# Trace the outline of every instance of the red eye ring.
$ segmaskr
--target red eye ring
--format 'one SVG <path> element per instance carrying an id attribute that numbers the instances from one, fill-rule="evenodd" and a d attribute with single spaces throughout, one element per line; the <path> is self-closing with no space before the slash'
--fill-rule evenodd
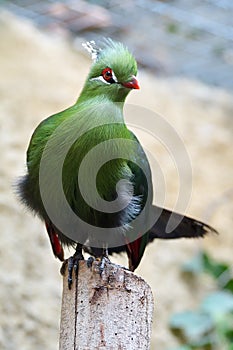
<path id="1" fill-rule="evenodd" d="M 111 82 L 113 78 L 112 71 L 112 69 L 108 67 L 107 66 L 104 70 L 103 68 L 102 74 L 103 78 L 108 82 Z"/>

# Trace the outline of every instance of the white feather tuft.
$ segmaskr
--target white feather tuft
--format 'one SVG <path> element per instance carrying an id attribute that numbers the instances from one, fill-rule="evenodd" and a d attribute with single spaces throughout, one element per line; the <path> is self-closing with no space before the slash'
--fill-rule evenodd
<path id="1" fill-rule="evenodd" d="M 92 60 L 95 61 L 96 61 L 101 50 L 101 48 L 100 48 L 96 45 L 95 41 L 91 40 L 93 41 L 88 41 L 84 43 L 82 43 L 82 45 L 91 55 Z"/>

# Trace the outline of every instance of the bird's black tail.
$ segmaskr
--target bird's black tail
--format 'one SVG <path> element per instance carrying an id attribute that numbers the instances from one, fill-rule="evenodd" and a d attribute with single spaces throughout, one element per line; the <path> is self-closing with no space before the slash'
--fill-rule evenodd
<path id="1" fill-rule="evenodd" d="M 149 231 L 149 236 L 148 243 L 153 241 L 155 239 L 169 239 L 190 238 L 194 238 L 203 237 L 209 233 L 213 233 L 218 234 L 218 232 L 212 227 L 202 222 L 186 216 L 171 211 L 166 209 L 155 206 L 154 205 L 152 209 L 155 215 L 158 214 L 159 218 L 158 219 Z M 117 247 L 109 247 L 109 254 L 116 253 L 120 253 L 126 250 L 126 246 L 119 246 Z M 173 224 L 174 228 L 170 231 L 166 230 L 169 228 L 167 226 L 170 218 L 173 213 Z M 175 221 L 178 224 L 174 225 Z"/>
<path id="2" fill-rule="evenodd" d="M 149 232 L 149 241 L 153 241 L 155 239 L 167 239 L 188 238 L 193 238 L 202 237 L 209 233 L 218 233 L 214 228 L 202 222 L 186 216 L 173 212 L 169 210 L 153 206 L 155 210 L 162 211 L 158 219 L 154 225 Z M 169 231 L 167 226 L 168 222 L 171 217 L 171 214 L 173 214 L 173 223 L 178 223 L 174 225 L 175 228 Z"/>

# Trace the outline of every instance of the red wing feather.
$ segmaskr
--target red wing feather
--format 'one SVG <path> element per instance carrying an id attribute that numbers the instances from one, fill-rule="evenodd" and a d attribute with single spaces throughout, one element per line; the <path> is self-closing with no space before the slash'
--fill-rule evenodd
<path id="1" fill-rule="evenodd" d="M 45 222 L 46 227 L 50 240 L 52 248 L 54 254 L 59 260 L 64 261 L 64 254 L 62 246 L 60 240 L 59 241 L 58 235 L 55 230 L 54 227 L 51 222 Z"/>
<path id="2" fill-rule="evenodd" d="M 140 240 L 142 239 L 138 239 L 133 242 L 126 245 L 126 249 L 128 257 L 129 263 L 129 269 L 132 271 L 134 271 L 138 265 L 141 259 L 139 258 Z"/>

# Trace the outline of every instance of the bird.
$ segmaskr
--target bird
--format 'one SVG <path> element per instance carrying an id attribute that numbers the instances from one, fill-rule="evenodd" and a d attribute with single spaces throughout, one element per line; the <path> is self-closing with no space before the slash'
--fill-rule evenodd
<path id="1" fill-rule="evenodd" d="M 153 188 L 150 165 L 146 155 L 137 137 L 130 131 L 125 123 L 123 109 L 126 98 L 130 91 L 140 89 L 137 77 L 137 62 L 126 46 L 111 39 L 104 39 L 98 45 L 93 41 L 83 44 L 92 56 L 93 62 L 81 92 L 76 102 L 70 107 L 43 120 L 34 131 L 27 150 L 27 173 L 18 180 L 17 189 L 21 201 L 44 222 L 55 257 L 64 262 L 64 246 L 75 247 L 75 254 L 68 259 L 68 284 L 70 289 L 72 284 L 72 268 L 78 269 L 79 260 L 83 259 L 83 251 L 100 260 L 100 274 L 103 270 L 106 262 L 110 254 L 126 252 L 129 263 L 129 268 L 132 272 L 138 267 L 148 243 L 156 239 L 166 239 L 203 237 L 208 233 L 217 231 L 207 224 L 181 214 L 175 213 L 176 224 L 170 232 L 166 228 L 173 211 L 153 205 Z"/>

